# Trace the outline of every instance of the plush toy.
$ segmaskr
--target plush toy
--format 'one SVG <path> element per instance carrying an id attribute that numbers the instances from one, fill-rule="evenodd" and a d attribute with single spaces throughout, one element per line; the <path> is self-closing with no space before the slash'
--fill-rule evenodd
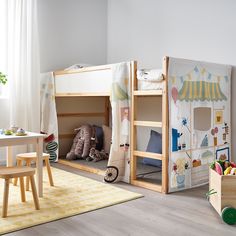
<path id="1" fill-rule="evenodd" d="M 230 166 L 226 168 L 224 172 L 224 175 L 229 175 L 231 173 L 232 167 Z"/>
<path id="2" fill-rule="evenodd" d="M 217 161 L 216 161 L 212 163 L 211 162 L 210 168 L 214 170 L 220 175 L 236 175 L 236 164 L 233 162 L 219 160 Z"/>
<path id="3" fill-rule="evenodd" d="M 232 168 L 230 172 L 230 175 L 236 175 L 236 168 Z"/>
<path id="4" fill-rule="evenodd" d="M 216 162 L 215 165 L 215 170 L 219 175 L 223 175 L 223 169 L 220 163 L 218 162 Z"/>
<path id="5" fill-rule="evenodd" d="M 98 162 L 99 161 L 108 159 L 108 154 L 106 154 L 104 150 L 98 151 L 100 150 L 95 149 L 95 147 L 92 147 L 90 150 L 89 155 L 90 156 L 85 159 L 88 161 Z"/>
<path id="6" fill-rule="evenodd" d="M 229 164 L 234 168 L 236 168 L 236 163 L 232 162 Z"/>
<path id="7" fill-rule="evenodd" d="M 73 143 L 70 152 L 66 154 L 66 159 L 70 160 L 74 160 L 78 158 L 86 159 L 85 158 L 89 156 L 89 152 L 92 146 L 95 146 L 96 141 L 95 139 L 95 135 L 94 128 L 90 125 L 86 124 L 88 125 L 84 125 L 77 129 L 74 130 L 78 132 L 77 133 L 73 141 Z"/>

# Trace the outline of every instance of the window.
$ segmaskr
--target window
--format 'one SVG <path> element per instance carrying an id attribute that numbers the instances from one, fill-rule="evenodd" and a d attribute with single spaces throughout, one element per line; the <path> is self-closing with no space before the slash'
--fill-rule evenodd
<path id="1" fill-rule="evenodd" d="M 211 120 L 211 108 L 207 107 L 196 107 L 198 108 L 194 108 L 194 129 L 196 130 L 203 131 L 207 131 L 212 127 Z"/>

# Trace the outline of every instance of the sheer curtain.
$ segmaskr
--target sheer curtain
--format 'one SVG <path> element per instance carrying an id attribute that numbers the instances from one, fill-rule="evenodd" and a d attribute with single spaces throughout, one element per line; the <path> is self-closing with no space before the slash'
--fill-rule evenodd
<path id="1" fill-rule="evenodd" d="M 37 0 L 5 0 L 7 16 L 6 40 L 7 44 L 7 59 L 6 57 L 7 65 L 7 72 L 9 83 L 9 93 L 10 125 L 14 125 L 30 131 L 40 132 L 40 68 L 38 38 L 37 15 Z"/>

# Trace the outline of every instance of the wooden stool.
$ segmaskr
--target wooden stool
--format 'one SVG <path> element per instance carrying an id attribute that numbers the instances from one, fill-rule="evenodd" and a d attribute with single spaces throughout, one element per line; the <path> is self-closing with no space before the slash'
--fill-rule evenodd
<path id="1" fill-rule="evenodd" d="M 34 200 L 35 209 L 38 210 L 40 209 L 39 204 L 39 203 L 34 177 L 35 171 L 33 168 L 27 167 L 2 167 L 4 168 L 0 168 L 0 178 L 5 179 L 4 190 L 3 201 L 3 205 L 2 216 L 3 218 L 7 217 L 8 204 L 9 188 L 10 179 L 13 178 L 19 178 L 20 180 L 21 199 L 22 203 L 26 201 L 25 195 L 24 182 L 24 176 L 29 177 L 31 185 L 33 198 Z"/>
<path id="2" fill-rule="evenodd" d="M 25 153 L 19 154 L 16 156 L 17 166 L 21 166 L 23 165 L 23 161 L 25 161 L 26 165 L 26 166 L 30 167 L 31 166 L 31 162 L 36 162 L 36 166 L 37 165 L 37 161 L 36 152 L 32 152 L 30 153 Z M 50 163 L 49 159 L 50 155 L 44 152 L 42 157 L 43 161 L 45 161 L 46 166 L 49 180 L 50 184 L 50 186 L 54 186 L 50 164 Z M 29 191 L 29 178 L 26 178 L 26 191 Z M 18 178 L 15 178 L 14 181 L 14 187 L 15 185 L 16 187 Z"/>

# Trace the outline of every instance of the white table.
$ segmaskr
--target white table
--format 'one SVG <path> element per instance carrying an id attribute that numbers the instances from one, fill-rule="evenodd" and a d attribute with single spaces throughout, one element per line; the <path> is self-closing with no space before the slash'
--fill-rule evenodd
<path id="1" fill-rule="evenodd" d="M 7 166 L 11 166 L 13 165 L 12 152 L 12 146 L 21 145 L 31 144 L 35 144 L 36 148 L 37 158 L 38 158 L 37 163 L 37 181 L 38 193 L 39 197 L 43 197 L 43 162 L 42 158 L 43 148 L 43 140 L 45 137 L 45 135 L 37 133 L 27 132 L 26 131 L 27 135 L 23 136 L 7 135 L 0 135 L 0 147 L 7 147 Z"/>

